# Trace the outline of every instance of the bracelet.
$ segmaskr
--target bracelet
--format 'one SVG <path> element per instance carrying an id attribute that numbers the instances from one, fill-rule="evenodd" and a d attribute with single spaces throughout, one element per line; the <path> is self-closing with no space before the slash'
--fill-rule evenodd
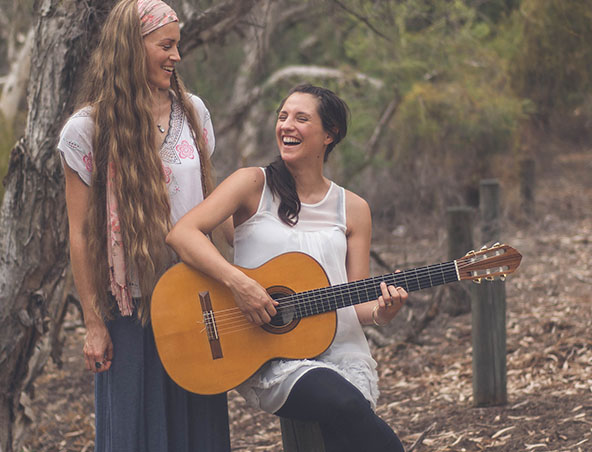
<path id="1" fill-rule="evenodd" d="M 376 317 L 377 310 L 379 307 L 378 302 L 374 307 L 371 315 L 374 325 L 381 327 L 386 325 L 386 322 L 385 324 L 381 324 L 377 322 Z"/>

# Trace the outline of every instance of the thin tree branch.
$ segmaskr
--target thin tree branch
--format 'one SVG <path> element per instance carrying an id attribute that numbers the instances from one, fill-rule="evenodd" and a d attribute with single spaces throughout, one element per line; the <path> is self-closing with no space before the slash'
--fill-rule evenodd
<path id="1" fill-rule="evenodd" d="M 263 84 L 255 86 L 248 94 L 244 96 L 244 100 L 240 105 L 236 105 L 233 109 L 233 114 L 225 119 L 222 124 L 218 127 L 218 133 L 222 134 L 226 131 L 228 127 L 235 127 L 236 123 L 267 89 L 274 86 L 283 80 L 293 77 L 300 79 L 307 79 L 311 78 L 324 79 L 346 79 L 352 76 L 358 80 L 369 84 L 376 89 L 382 88 L 384 83 L 380 80 L 361 73 L 356 73 L 350 74 L 338 69 L 320 66 L 292 65 L 280 69 L 274 72 Z"/>
<path id="2" fill-rule="evenodd" d="M 260 0 L 227 0 L 212 7 L 201 13 L 191 14 L 183 25 L 181 31 L 182 35 L 180 51 L 183 53 L 189 52 L 199 45 L 221 39 L 227 34 L 244 22 L 245 17 L 250 11 Z"/>
<path id="3" fill-rule="evenodd" d="M 339 0 L 333 0 L 334 3 L 348 13 L 366 25 L 372 31 L 380 37 L 390 42 L 392 40 L 373 26 L 369 19 L 352 10 L 346 6 Z"/>
<path id="4" fill-rule="evenodd" d="M 400 96 L 397 90 L 395 92 L 394 97 L 385 108 L 372 134 L 364 147 L 364 159 L 362 163 L 356 167 L 349 170 L 348 173 L 348 177 L 353 175 L 363 170 L 372 162 L 379 150 L 378 144 L 386 128 L 395 114 L 400 103 Z"/>

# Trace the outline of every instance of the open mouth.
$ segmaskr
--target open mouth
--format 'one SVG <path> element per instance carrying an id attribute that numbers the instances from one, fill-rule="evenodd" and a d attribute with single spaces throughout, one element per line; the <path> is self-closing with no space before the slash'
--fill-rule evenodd
<path id="1" fill-rule="evenodd" d="M 282 143 L 287 146 L 293 146 L 297 145 L 301 143 L 301 140 L 298 139 L 294 137 L 290 137 L 284 136 L 286 137 L 282 137 Z"/>

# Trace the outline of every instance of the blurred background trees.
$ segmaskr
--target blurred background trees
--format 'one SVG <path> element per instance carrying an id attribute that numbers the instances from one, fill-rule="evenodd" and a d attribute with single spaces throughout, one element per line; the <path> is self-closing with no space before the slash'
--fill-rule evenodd
<path id="1" fill-rule="evenodd" d="M 264 164 L 272 158 L 274 109 L 289 87 L 304 80 L 331 87 L 346 99 L 353 113 L 349 137 L 332 158 L 328 169 L 330 177 L 369 198 L 377 222 L 399 222 L 409 215 L 426 215 L 454 202 L 476 204 L 478 180 L 488 177 L 515 178 L 519 160 L 526 156 L 535 157 L 538 151 L 531 137 L 556 132 L 576 141 L 591 136 L 590 64 L 591 0 L 311 0 L 304 2 L 269 0 L 259 2 L 250 19 L 255 27 L 202 47 L 185 59 L 181 70 L 190 77 L 190 86 L 208 100 L 218 129 L 217 167 L 221 178 L 240 165 Z"/>
<path id="2" fill-rule="evenodd" d="M 0 0 L 0 159 L 0 177 L 3 178 L 7 170 L 9 152 L 18 137 L 23 133 L 25 122 L 27 105 L 25 97 L 30 67 L 30 57 L 34 36 L 33 24 L 34 20 L 33 7 L 33 0 Z M 3 186 L 0 186 L 0 199 L 4 191 Z"/>
<path id="3" fill-rule="evenodd" d="M 584 0 L 313 0 L 295 2 L 288 0 L 259 0 L 247 16 L 244 26 L 186 53 L 181 70 L 190 88 L 206 99 L 213 114 L 218 138 L 217 169 L 221 178 L 240 166 L 265 163 L 274 156 L 273 125 L 276 105 L 289 87 L 304 80 L 328 86 L 347 99 L 352 111 L 350 136 L 329 164 L 330 176 L 370 199 L 377 220 L 393 221 L 393 215 L 428 212 L 455 201 L 474 202 L 476 182 L 484 177 L 507 176 L 523 153 L 536 154 L 525 138 L 540 128 L 577 139 L 589 137 L 592 112 L 590 60 L 592 56 L 592 1 Z M 3 89 L 0 104 L 3 117 L 0 121 L 0 171 L 6 171 L 7 154 L 23 129 L 26 103 L 13 82 L 22 77 L 35 12 L 34 0 L 1 0 L 3 26 L 0 47 Z M 172 0 L 173 5 L 183 17 L 226 2 L 211 0 Z"/>

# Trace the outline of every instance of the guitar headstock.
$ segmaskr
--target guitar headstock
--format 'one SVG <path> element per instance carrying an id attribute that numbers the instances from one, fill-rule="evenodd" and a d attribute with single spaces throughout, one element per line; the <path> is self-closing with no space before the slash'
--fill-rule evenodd
<path id="1" fill-rule="evenodd" d="M 515 249 L 507 245 L 501 244 L 495 244 L 488 248 L 485 247 L 478 251 L 470 251 L 463 257 L 456 260 L 460 280 L 470 280 L 479 283 L 484 279 L 491 281 L 498 277 L 503 281 L 508 274 L 513 273 L 519 266 L 522 258 L 521 254 Z"/>

